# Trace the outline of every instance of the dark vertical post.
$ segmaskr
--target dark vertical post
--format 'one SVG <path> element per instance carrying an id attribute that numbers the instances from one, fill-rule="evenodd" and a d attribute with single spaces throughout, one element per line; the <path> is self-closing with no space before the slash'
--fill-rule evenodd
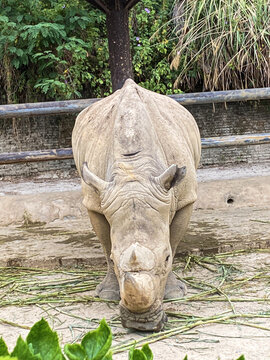
<path id="1" fill-rule="evenodd" d="M 106 20 L 109 49 L 110 58 L 109 60 L 111 75 L 112 83 L 112 87 L 113 91 L 120 89 L 123 85 L 126 79 L 133 78 L 132 62 L 130 50 L 129 25 L 128 18 L 128 9 L 124 8 L 123 1 L 119 0 L 116 0 L 114 8 L 109 10 L 111 11 L 106 14 Z"/>

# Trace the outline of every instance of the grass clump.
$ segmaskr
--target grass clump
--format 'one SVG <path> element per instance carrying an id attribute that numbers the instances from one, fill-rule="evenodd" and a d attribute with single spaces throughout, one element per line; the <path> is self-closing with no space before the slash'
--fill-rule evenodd
<path id="1" fill-rule="evenodd" d="M 269 0 L 242 0 L 238 1 L 234 0 L 178 0 L 175 5 L 177 9 L 176 13 L 174 34 L 178 39 L 178 43 L 171 55 L 171 69 L 178 69 L 179 73 L 173 86 L 177 87 L 181 86 L 183 90 L 193 90 L 199 87 L 209 91 L 262 87 L 270 87 L 270 5 Z"/>

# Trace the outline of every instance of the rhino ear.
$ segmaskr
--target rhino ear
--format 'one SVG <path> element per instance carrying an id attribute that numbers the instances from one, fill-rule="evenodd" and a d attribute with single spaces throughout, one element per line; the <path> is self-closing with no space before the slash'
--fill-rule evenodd
<path id="1" fill-rule="evenodd" d="M 82 178 L 86 184 L 87 184 L 94 187 L 99 191 L 105 190 L 109 183 L 101 179 L 90 171 L 87 165 L 87 162 L 84 162 L 81 170 L 81 174 Z"/>
<path id="2" fill-rule="evenodd" d="M 173 164 L 158 177 L 156 179 L 160 184 L 162 186 L 167 190 L 171 189 L 173 187 L 182 181 L 186 174 L 186 166 L 179 168 L 177 165 Z"/>

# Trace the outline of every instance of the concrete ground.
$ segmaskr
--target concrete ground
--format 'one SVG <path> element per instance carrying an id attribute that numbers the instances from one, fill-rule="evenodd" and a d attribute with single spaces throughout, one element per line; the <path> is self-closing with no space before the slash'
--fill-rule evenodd
<path id="1" fill-rule="evenodd" d="M 198 197 L 187 234 L 178 251 L 181 270 L 185 264 L 182 255 L 190 254 L 204 256 L 244 249 L 266 249 L 228 258 L 225 262 L 232 262 L 239 270 L 239 282 L 255 278 L 257 273 L 263 274 L 262 279 L 248 282 L 249 287 L 227 293 L 230 298 L 239 298 L 236 302 L 203 299 L 196 302 L 185 300 L 179 303 L 169 303 L 164 306 L 170 312 L 179 312 L 191 316 L 211 317 L 238 314 L 258 314 L 258 318 L 240 320 L 209 323 L 182 334 L 153 343 L 151 347 L 154 353 L 154 359 L 182 360 L 187 353 L 190 360 L 215 360 L 219 357 L 223 360 L 236 360 L 243 352 L 248 360 L 256 358 L 270 359 L 269 281 L 270 257 L 268 250 L 270 246 L 270 163 L 258 166 L 202 169 L 198 171 L 199 188 Z M 81 204 L 80 183 L 78 179 L 51 179 L 37 178 L 30 181 L 22 180 L 15 182 L 1 181 L 0 196 L 0 236 L 1 252 L 0 263 L 1 271 L 5 272 L 5 267 L 46 268 L 45 281 L 55 284 L 59 279 L 59 274 L 50 273 L 48 269 L 82 269 L 86 268 L 104 269 L 105 261 L 98 241 L 93 232 L 85 210 Z M 13 296 L 20 296 L 20 284 L 12 284 L 7 293 L 0 278 L 0 333 L 11 347 L 20 333 L 25 338 L 28 331 L 10 323 L 25 326 L 31 326 L 43 316 L 50 322 L 51 326 L 60 333 L 62 343 L 75 341 L 91 328 L 96 326 L 96 321 L 104 317 L 113 324 L 118 315 L 118 305 L 94 302 L 69 304 L 21 305 L 8 305 L 3 299 L 13 300 Z M 201 266 L 197 264 L 185 273 L 185 277 L 220 284 L 220 265 L 214 274 L 207 264 Z M 135 339 L 140 340 L 144 334 L 125 330 L 117 322 L 112 327 L 114 335 L 114 343 Z M 127 352 L 114 355 L 115 360 L 128 359 Z M 188 286 L 188 296 L 197 293 L 192 286 Z M 223 287 L 217 294 L 222 297 Z M 85 295 L 94 295 L 92 290 Z M 180 269 L 178 274 L 183 275 Z"/>
<path id="2" fill-rule="evenodd" d="M 22 266 L 38 266 L 52 267 L 61 265 L 70 266 L 81 264 L 95 265 L 104 262 L 104 258 L 97 240 L 93 232 L 85 209 L 81 203 L 80 181 L 76 178 L 63 180 L 41 178 L 30 181 L 10 182 L 1 181 L 0 198 L 0 239 L 2 254 L 0 261 L 1 266 L 16 264 Z M 198 199 L 195 205 L 188 232 L 178 250 L 178 254 L 195 253 L 211 253 L 229 251 L 242 248 L 260 248 L 270 246 L 270 163 L 260 166 L 246 167 L 202 169 L 198 171 L 199 188 L 198 193 Z"/>

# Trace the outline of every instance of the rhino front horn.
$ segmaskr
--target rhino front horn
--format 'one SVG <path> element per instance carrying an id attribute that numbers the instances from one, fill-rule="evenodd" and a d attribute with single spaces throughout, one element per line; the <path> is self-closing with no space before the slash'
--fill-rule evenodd
<path id="1" fill-rule="evenodd" d="M 155 293 L 154 288 L 154 284 L 152 279 L 150 275 L 143 273 L 132 273 L 127 272 L 124 276 L 122 285 L 121 294 L 121 302 L 126 308 L 132 312 L 144 312 L 148 310 L 153 304 L 156 300 L 154 294 Z"/>

